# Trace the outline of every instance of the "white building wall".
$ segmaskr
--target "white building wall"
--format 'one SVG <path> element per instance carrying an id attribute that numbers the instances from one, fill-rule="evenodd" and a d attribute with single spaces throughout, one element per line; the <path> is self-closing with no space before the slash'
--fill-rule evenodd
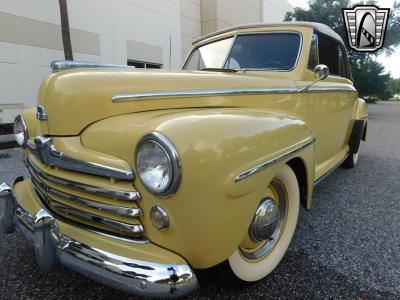
<path id="1" fill-rule="evenodd" d="M 286 11 L 294 9 L 285 0 L 109 0 L 67 0 L 72 44 L 75 60 L 81 60 L 120 64 L 126 64 L 128 59 L 162 64 L 164 68 L 179 68 L 191 47 L 192 41 L 207 33 L 237 24 L 282 20 Z M 16 114 L 25 108 L 32 107 L 36 104 L 39 85 L 43 78 L 50 73 L 50 61 L 64 59 L 60 22 L 59 3 L 55 0 L 0 0 L 0 124 L 12 122 Z"/>
<path id="2" fill-rule="evenodd" d="M 192 44 L 192 41 L 196 39 L 202 35 L 201 30 L 201 17 L 200 0 L 180 0 L 181 23 L 182 58 L 184 61 Z"/>
<path id="3" fill-rule="evenodd" d="M 180 5 L 179 0 L 68 0 L 68 9 L 71 34 L 72 47 L 74 51 L 74 60 L 97 61 L 107 63 L 126 64 L 128 59 L 160 63 L 166 68 L 179 68 L 182 63 Z M 51 61 L 64 59 L 60 23 L 60 15 L 58 1 L 52 0 L 42 0 L 38 1 L 26 0 L 0 0 L 0 123 L 7 123 L 12 122 L 15 116 L 24 108 L 32 107 L 36 104 L 39 85 L 43 78 L 49 74 Z"/>
<path id="4" fill-rule="evenodd" d="M 263 22 L 279 22 L 283 21 L 285 16 L 288 11 L 293 12 L 294 10 L 294 6 L 293 6 L 286 0 L 261 0 L 263 1 L 262 6 L 263 4 Z M 292 1 L 294 0 L 289 0 Z"/>

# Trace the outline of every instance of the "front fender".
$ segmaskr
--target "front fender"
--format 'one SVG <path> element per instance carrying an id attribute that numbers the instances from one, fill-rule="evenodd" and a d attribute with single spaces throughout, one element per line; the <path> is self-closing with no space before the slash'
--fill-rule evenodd
<path id="1" fill-rule="evenodd" d="M 213 108 L 211 109 L 188 109 L 146 112 L 112 117 L 93 124 L 84 131 L 81 137 L 82 143 L 85 147 L 118 157 L 130 163 L 135 171 L 134 154 L 136 145 L 142 136 L 155 131 L 163 134 L 173 143 L 181 159 L 182 171 L 182 179 L 180 187 L 174 195 L 166 199 L 155 197 L 144 188 L 138 179 L 134 182 L 142 197 L 139 203 L 144 214 L 141 220 L 145 229 L 145 234 L 152 242 L 182 255 L 195 268 L 206 268 L 222 262 L 234 252 L 246 234 L 264 190 L 279 169 L 289 158 L 238 182 L 234 180 L 238 174 L 263 162 L 272 159 L 310 139 L 311 134 L 305 121 L 277 112 L 255 109 Z M 171 225 L 168 230 L 160 231 L 154 228 L 148 216 L 151 208 L 156 205 L 163 207 L 169 215 Z M 313 176 L 313 156 L 310 151 L 303 155 L 307 168 Z"/>

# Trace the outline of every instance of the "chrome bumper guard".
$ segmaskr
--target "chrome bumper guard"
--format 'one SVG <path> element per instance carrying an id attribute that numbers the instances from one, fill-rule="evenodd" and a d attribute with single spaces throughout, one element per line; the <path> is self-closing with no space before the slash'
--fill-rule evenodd
<path id="1" fill-rule="evenodd" d="M 33 245 L 35 256 L 39 269 L 43 272 L 49 272 L 61 264 L 70 268 L 98 282 L 129 293 L 149 297 L 178 297 L 188 294 L 197 288 L 197 279 L 191 268 L 187 265 L 176 265 L 160 264 L 123 257 L 83 244 L 64 235 L 59 231 L 56 219 L 45 209 L 41 209 L 34 217 L 16 203 L 10 187 L 3 183 L 0 187 L 0 233 L 13 233 L 15 229 Z"/>

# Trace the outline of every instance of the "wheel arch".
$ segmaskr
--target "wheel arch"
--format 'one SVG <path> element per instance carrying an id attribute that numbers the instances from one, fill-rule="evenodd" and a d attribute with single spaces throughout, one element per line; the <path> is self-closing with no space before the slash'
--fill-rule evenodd
<path id="1" fill-rule="evenodd" d="M 300 202 L 306 209 L 307 205 L 307 197 L 308 191 L 307 187 L 308 185 L 307 172 L 306 167 L 304 162 L 301 158 L 297 157 L 295 157 L 287 162 L 287 165 L 292 168 L 296 176 L 298 182 L 300 194 Z"/>

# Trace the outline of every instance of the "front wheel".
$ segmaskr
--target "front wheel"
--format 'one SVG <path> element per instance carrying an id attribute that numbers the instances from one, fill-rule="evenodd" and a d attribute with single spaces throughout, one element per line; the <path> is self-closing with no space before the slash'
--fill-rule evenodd
<path id="1" fill-rule="evenodd" d="M 262 279 L 274 270 L 282 259 L 286 252 L 294 234 L 298 218 L 300 198 L 299 187 L 296 175 L 288 165 L 285 165 L 277 174 L 267 188 L 261 201 L 247 235 L 232 256 L 228 260 L 231 269 L 236 276 L 243 281 L 252 282 Z"/>

